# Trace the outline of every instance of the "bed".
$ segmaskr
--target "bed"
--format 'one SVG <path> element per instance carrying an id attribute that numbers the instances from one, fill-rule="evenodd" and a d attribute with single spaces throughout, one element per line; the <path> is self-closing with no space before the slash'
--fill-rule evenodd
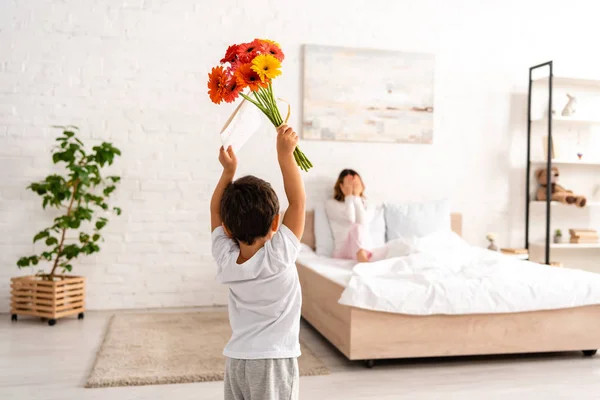
<path id="1" fill-rule="evenodd" d="M 340 304 L 340 299 L 352 274 L 352 262 L 341 260 L 321 260 L 321 265 L 317 265 L 310 257 L 299 257 L 297 265 L 303 295 L 302 317 L 350 360 L 365 360 L 368 367 L 372 367 L 376 359 L 527 353 L 569 351 L 582 351 L 587 356 L 592 356 L 600 346 L 600 305 L 590 305 L 540 311 L 453 315 L 413 315 L 379 311 Z M 315 246 L 310 239 L 314 216 L 308 211 L 305 236 L 302 241 L 308 247 Z M 462 218 L 460 214 L 451 214 L 451 229 L 460 236 L 462 227 Z"/>

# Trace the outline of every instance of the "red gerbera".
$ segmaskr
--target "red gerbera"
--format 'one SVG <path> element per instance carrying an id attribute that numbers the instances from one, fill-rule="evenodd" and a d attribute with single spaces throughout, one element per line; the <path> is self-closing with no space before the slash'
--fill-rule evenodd
<path id="1" fill-rule="evenodd" d="M 238 46 L 238 58 L 242 63 L 246 63 L 251 62 L 253 58 L 259 54 L 263 46 L 263 44 L 260 40 L 256 39 L 249 43 L 244 43 Z"/>
<path id="2" fill-rule="evenodd" d="M 253 66 L 249 63 L 241 64 L 237 69 L 235 73 L 236 78 L 239 86 L 243 88 L 245 87 L 249 87 L 251 91 L 257 91 L 261 87 L 268 87 L 268 83 L 265 79 L 265 82 L 262 82 L 259 75 L 251 68 Z"/>
<path id="3" fill-rule="evenodd" d="M 208 92 L 210 98 L 213 103 L 218 104 L 223 100 L 223 90 L 225 86 L 226 80 L 226 76 L 224 72 L 223 67 L 218 66 L 213 68 L 209 74 L 208 87 L 209 91 Z"/>
<path id="4" fill-rule="evenodd" d="M 238 57 L 238 51 L 239 45 L 235 44 L 230 46 L 229 46 L 223 59 L 219 60 L 221 64 L 228 62 L 232 64 L 233 64 L 237 61 Z"/>
<path id="5" fill-rule="evenodd" d="M 239 95 L 240 91 L 244 88 L 240 85 L 239 85 L 235 76 L 232 76 L 227 79 L 223 92 L 223 100 L 228 103 L 235 101 Z"/>
<path id="6" fill-rule="evenodd" d="M 281 49 L 276 42 L 270 41 L 271 40 L 266 40 L 262 39 L 264 40 L 260 40 L 262 47 L 262 51 L 266 54 L 270 54 L 280 61 L 280 62 L 284 60 L 284 54 Z"/>

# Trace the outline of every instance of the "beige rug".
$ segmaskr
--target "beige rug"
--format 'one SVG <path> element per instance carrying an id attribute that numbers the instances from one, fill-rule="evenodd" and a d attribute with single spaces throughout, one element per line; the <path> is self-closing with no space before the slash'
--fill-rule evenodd
<path id="1" fill-rule="evenodd" d="M 224 373 L 224 358 L 221 353 L 231 334 L 227 312 L 192 312 L 181 313 L 122 314 L 111 318 L 108 329 L 85 387 L 91 388 L 100 387 L 129 386 L 212 381 L 222 380 Z M 299 359 L 300 376 L 329 374 L 328 370 L 308 348 L 301 343 L 302 355 Z"/>

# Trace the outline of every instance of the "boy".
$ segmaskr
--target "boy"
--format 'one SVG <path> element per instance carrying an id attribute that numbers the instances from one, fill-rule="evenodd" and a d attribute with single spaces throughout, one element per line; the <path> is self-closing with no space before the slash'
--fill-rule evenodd
<path id="1" fill-rule="evenodd" d="M 283 224 L 279 227 L 279 204 L 278 199 L 270 184 L 256 177 L 248 176 L 233 181 L 237 165 L 237 160 L 231 148 L 220 150 L 219 160 L 223 167 L 223 172 L 214 192 L 211 203 L 212 252 L 218 266 L 217 280 L 229 285 L 229 318 L 233 335 L 222 353 L 227 357 L 224 382 L 225 400 L 264 400 L 299 399 L 299 376 L 297 358 L 300 354 L 299 337 L 301 302 L 301 291 L 295 261 L 300 248 L 300 239 L 303 233 L 305 216 L 305 192 L 301 176 L 293 155 L 298 139 L 293 129 L 283 124 L 277 131 L 277 153 L 289 206 L 283 218 Z"/>

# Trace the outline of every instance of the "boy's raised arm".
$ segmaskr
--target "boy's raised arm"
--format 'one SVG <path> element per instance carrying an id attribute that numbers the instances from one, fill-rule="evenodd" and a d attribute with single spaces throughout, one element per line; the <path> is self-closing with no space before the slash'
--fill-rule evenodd
<path id="1" fill-rule="evenodd" d="M 219 160 L 224 169 L 212 196 L 210 205 L 211 219 L 211 232 L 221 225 L 222 221 L 220 213 L 220 205 L 221 199 L 227 185 L 233 181 L 237 166 L 237 159 L 231 146 L 226 151 L 222 146 L 219 155 Z"/>
<path id="2" fill-rule="evenodd" d="M 279 164 L 283 175 L 284 187 L 289 204 L 288 208 L 283 219 L 283 224 L 287 226 L 294 234 L 300 240 L 304 232 L 305 217 L 305 210 L 306 198 L 304 186 L 300 171 L 294 158 L 293 153 L 298 141 L 298 136 L 292 129 L 286 125 L 282 125 L 277 130 L 277 151 Z"/>

